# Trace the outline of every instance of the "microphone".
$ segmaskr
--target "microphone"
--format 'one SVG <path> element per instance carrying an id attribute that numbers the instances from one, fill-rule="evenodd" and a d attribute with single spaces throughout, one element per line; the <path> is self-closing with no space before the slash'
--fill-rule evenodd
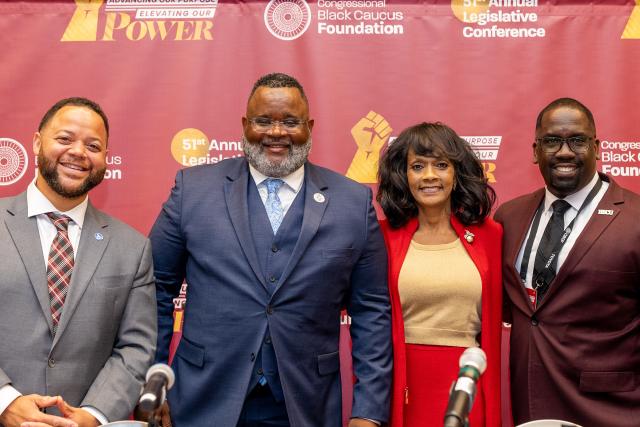
<path id="1" fill-rule="evenodd" d="M 459 370 L 458 378 L 452 387 L 444 419 L 444 427 L 463 427 L 468 426 L 468 416 L 472 407 L 476 390 L 476 384 L 480 376 L 486 369 L 487 365 L 486 356 L 483 350 L 477 347 L 466 348 L 459 360 L 460 372 Z"/>
<path id="2" fill-rule="evenodd" d="M 175 381 L 175 376 L 173 371 L 170 366 L 162 363 L 158 363 L 150 367 L 146 375 L 146 382 L 144 386 L 140 397 L 138 403 L 140 410 L 151 413 L 159 408 L 165 400 L 166 395 L 166 391 L 172 387 Z"/>

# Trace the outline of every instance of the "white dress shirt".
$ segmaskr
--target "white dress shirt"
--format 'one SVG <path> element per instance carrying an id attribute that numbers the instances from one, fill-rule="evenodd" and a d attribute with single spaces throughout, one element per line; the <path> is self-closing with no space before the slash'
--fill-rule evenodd
<path id="1" fill-rule="evenodd" d="M 278 196 L 281 202 L 283 210 L 283 219 L 301 188 L 304 181 L 304 165 L 285 177 L 279 178 L 285 183 L 278 189 Z M 263 174 L 253 167 L 254 166 L 249 165 L 250 173 L 253 180 L 256 185 L 262 201 L 266 206 L 266 203 L 268 192 L 265 182 L 269 177 Z"/>
<path id="2" fill-rule="evenodd" d="M 52 212 L 63 214 L 71 218 L 68 227 L 68 235 L 73 248 L 75 258 L 78 250 L 81 232 L 84 219 L 88 204 L 88 196 L 80 204 L 68 211 L 64 212 L 59 212 L 36 186 L 35 179 L 29 185 L 27 189 L 27 205 L 28 217 L 36 217 L 43 255 L 44 266 L 47 266 L 49 253 L 52 243 L 57 233 L 56 227 L 46 214 Z M 18 397 L 22 395 L 20 392 L 10 385 L 0 386 L 0 415 Z M 91 406 L 83 406 L 82 408 L 90 413 L 102 424 L 108 423 L 107 418 L 98 409 Z"/>
<path id="3" fill-rule="evenodd" d="M 590 182 L 580 190 L 564 198 L 571 206 L 565 213 L 564 218 L 565 228 L 575 218 L 575 222 L 573 226 L 572 231 L 567 240 L 559 252 L 556 272 L 558 272 L 579 236 L 585 227 L 608 188 L 609 184 L 603 181 L 600 189 L 595 196 L 584 208 L 578 217 L 576 218 L 577 213 L 590 192 L 597 183 L 599 177 L 597 172 Z M 536 254 L 544 231 L 553 213 L 552 203 L 559 198 L 550 192 L 547 187 L 545 191 L 545 196 L 543 204 L 543 210 L 531 250 L 526 276 L 525 283 L 526 288 L 533 289 L 532 280 Z M 531 224 L 529 230 L 517 257 L 515 267 L 518 272 L 520 272 L 525 247 L 531 232 Z"/>

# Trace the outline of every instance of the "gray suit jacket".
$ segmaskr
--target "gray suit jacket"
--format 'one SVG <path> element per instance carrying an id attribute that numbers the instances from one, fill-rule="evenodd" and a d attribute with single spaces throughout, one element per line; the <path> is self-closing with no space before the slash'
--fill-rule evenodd
<path id="1" fill-rule="evenodd" d="M 0 386 L 10 384 L 23 394 L 60 395 L 73 406 L 90 405 L 101 411 L 110 421 L 125 419 L 131 411 L 141 388 L 143 378 L 154 354 L 157 330 L 155 293 L 150 243 L 145 237 L 128 226 L 100 212 L 89 203 L 86 213 L 71 283 L 56 336 L 52 338 L 52 327 L 45 267 L 36 219 L 27 217 L 26 192 L 18 196 L 0 200 L 0 294 L 3 298 L 0 313 Z"/>

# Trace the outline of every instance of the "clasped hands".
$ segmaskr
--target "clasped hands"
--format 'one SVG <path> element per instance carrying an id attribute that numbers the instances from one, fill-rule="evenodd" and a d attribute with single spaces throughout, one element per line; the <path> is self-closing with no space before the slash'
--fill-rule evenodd
<path id="1" fill-rule="evenodd" d="M 64 401 L 61 396 L 43 396 L 35 394 L 21 396 L 15 399 L 5 410 L 0 416 L 0 423 L 5 427 L 96 427 L 100 424 L 95 417 L 88 412 L 80 408 L 73 407 Z M 42 409 L 56 406 L 63 416 L 57 416 L 45 413 L 41 411 Z"/>

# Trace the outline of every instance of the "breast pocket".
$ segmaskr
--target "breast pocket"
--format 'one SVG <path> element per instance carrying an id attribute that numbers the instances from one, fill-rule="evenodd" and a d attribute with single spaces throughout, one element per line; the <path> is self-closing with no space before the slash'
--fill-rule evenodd
<path id="1" fill-rule="evenodd" d="M 340 362 L 339 351 L 318 355 L 317 359 L 318 363 L 318 371 L 320 375 L 329 375 L 338 372 L 340 368 Z"/>
<path id="2" fill-rule="evenodd" d="M 579 390 L 585 392 L 601 392 L 605 393 L 618 392 L 626 392 L 635 390 L 636 386 L 634 372 L 604 372 L 582 371 L 580 377 Z"/>
<path id="3" fill-rule="evenodd" d="M 132 283 L 132 277 L 129 275 L 111 275 L 109 276 L 95 277 L 90 285 L 89 291 L 85 297 L 88 298 L 90 304 L 93 304 L 101 308 L 97 309 L 110 319 L 112 323 L 118 323 L 125 309 Z"/>
<path id="4" fill-rule="evenodd" d="M 340 259 L 349 260 L 352 258 L 354 250 L 353 248 L 341 248 L 337 249 L 322 249 L 322 257 L 325 259 Z"/>

